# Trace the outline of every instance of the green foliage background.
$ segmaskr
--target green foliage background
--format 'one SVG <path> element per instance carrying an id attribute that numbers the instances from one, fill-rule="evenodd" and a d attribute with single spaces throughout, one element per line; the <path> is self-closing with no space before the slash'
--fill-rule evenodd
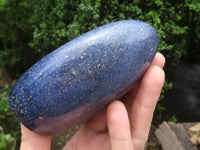
<path id="1" fill-rule="evenodd" d="M 0 0 L 0 67 L 6 68 L 12 76 L 13 78 L 17 78 L 27 69 L 37 61 L 53 50 L 65 43 L 86 32 L 101 25 L 112 22 L 121 20 L 130 19 L 141 20 L 149 23 L 157 30 L 160 41 L 159 51 L 164 54 L 167 60 L 167 64 L 165 68 L 166 72 L 168 73 L 181 57 L 193 62 L 200 63 L 200 53 L 198 49 L 200 46 L 200 1 L 198 0 L 143 0 L 112 0 L 78 0 L 74 1 L 72 0 L 42 0 L 38 1 L 34 0 Z M 10 87 L 7 87 L 1 90 L 0 109 L 0 113 L 6 116 L 11 113 L 7 101 L 7 97 Z M 12 132 L 13 127 L 9 127 L 4 125 L 8 120 L 0 117 L 1 125 L 4 129 L 0 135 L 0 141 L 4 135 L 9 134 L 16 139 L 19 137 L 19 133 L 16 128 L 16 132 Z M 173 86 L 172 84 L 169 80 L 165 85 L 161 98 L 161 100 L 165 91 Z M 13 124 L 19 127 L 14 118 L 12 123 Z M 164 109 L 159 104 L 158 110 L 162 111 Z"/>
<path id="2" fill-rule="evenodd" d="M 43 0 L 39 1 L 23 0 L 0 0 L 0 66 L 6 67 L 15 78 L 19 77 L 24 71 L 41 58 L 56 48 L 82 34 L 98 26 L 111 22 L 128 19 L 135 19 L 144 21 L 149 23 L 157 30 L 160 40 L 159 51 L 164 53 L 168 60 L 170 59 L 169 67 L 182 56 L 187 53 L 191 60 L 198 62 L 200 61 L 197 56 L 199 56 L 198 48 L 200 45 L 199 38 L 200 40 L 200 2 L 197 0 L 189 0 L 177 1 L 169 0 L 165 1 L 161 0 L 136 0 L 132 1 L 128 0 L 76 0 L 77 1 L 69 0 L 70 1 L 62 0 Z"/>

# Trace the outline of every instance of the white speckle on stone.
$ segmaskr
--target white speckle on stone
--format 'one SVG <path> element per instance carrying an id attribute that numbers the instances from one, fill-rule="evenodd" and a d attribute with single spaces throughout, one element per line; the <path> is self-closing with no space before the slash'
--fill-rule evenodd
<path id="1" fill-rule="evenodd" d="M 78 75 L 78 71 L 73 68 L 72 67 L 71 72 L 74 76 L 77 76 Z"/>

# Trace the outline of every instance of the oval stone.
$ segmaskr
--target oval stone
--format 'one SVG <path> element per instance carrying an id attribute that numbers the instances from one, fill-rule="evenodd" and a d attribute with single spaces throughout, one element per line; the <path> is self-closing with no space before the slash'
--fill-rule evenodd
<path id="1" fill-rule="evenodd" d="M 158 37 L 156 32 L 153 27 L 146 23 L 140 21 L 130 20 L 125 20 L 101 26 L 84 34 L 60 47 L 39 61 L 35 64 L 23 74 L 14 86 L 9 95 L 9 103 L 13 112 L 26 127 L 35 132 L 41 134 L 50 135 L 60 133 L 90 118 L 94 113 L 108 105 L 112 101 L 120 98 L 133 87 L 134 83 L 139 80 L 150 65 L 157 50 L 158 46 Z"/>

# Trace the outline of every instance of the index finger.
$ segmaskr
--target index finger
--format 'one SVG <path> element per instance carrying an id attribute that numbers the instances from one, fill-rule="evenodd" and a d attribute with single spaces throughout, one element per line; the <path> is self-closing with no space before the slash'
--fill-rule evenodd
<path id="1" fill-rule="evenodd" d="M 151 66 L 147 71 L 143 77 L 138 88 L 137 93 L 133 102 L 130 116 L 131 122 L 131 129 L 134 147 L 136 150 L 139 149 L 143 149 L 147 140 L 151 123 L 156 104 L 158 100 L 163 86 L 164 80 L 164 72 L 160 67 L 156 66 Z"/>

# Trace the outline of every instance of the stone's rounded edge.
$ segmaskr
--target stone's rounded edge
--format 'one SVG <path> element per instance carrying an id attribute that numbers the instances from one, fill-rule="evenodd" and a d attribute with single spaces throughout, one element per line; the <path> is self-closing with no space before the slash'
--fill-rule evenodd
<path id="1" fill-rule="evenodd" d="M 143 30 L 142 27 L 148 28 L 148 32 L 150 33 L 150 32 L 157 36 L 157 33 L 155 29 L 149 24 L 143 21 L 137 20 L 122 20 L 114 22 L 113 22 L 103 25 L 92 30 L 87 32 L 64 44 L 57 49 L 64 47 L 63 48 L 69 45 L 71 45 L 75 43 L 80 40 L 85 40 L 85 37 L 90 36 L 90 34 L 93 34 L 93 32 L 101 32 L 103 30 L 107 30 L 105 29 L 110 28 L 114 26 L 121 25 L 125 25 L 127 24 L 137 26 L 137 28 Z M 57 50 L 56 48 L 55 52 Z"/>
<path id="2" fill-rule="evenodd" d="M 35 112 L 30 112 L 32 111 L 28 110 L 28 101 L 26 102 L 27 98 L 27 97 L 20 99 L 17 100 L 12 96 L 18 94 L 18 97 L 23 97 L 23 87 L 20 87 L 24 85 L 29 86 L 29 84 L 25 81 L 27 76 L 28 79 L 28 75 L 34 72 L 34 68 L 38 69 L 38 73 L 40 68 L 41 70 L 41 66 L 35 65 L 32 66 L 19 80 L 18 82 L 21 82 L 21 84 L 16 84 L 11 91 L 9 95 L 9 104 L 11 105 L 11 109 L 24 125 L 30 129 L 34 131 L 34 130 L 38 133 L 43 133 L 40 131 L 38 132 L 36 131 L 39 125 L 43 123 L 46 118 L 42 116 L 35 115 Z M 148 28 L 148 30 L 142 30 L 142 32 L 145 31 L 145 36 L 149 35 L 150 32 L 155 39 L 156 39 L 155 34 L 155 32 L 157 37 L 157 34 L 155 30 L 154 30 L 152 26 L 146 23 L 141 21 L 126 20 L 124 21 L 120 21 L 105 25 L 97 28 L 93 30 L 88 32 L 81 36 L 67 43 L 63 46 L 63 50 L 66 50 L 66 47 L 70 45 L 72 45 L 81 39 L 82 40 L 83 40 L 88 37 L 87 36 L 91 34 L 95 31 L 96 33 L 96 31 L 101 32 L 99 31 L 108 27 L 112 24 L 113 25 L 119 24 L 123 25 L 124 23 L 127 24 L 133 24 L 137 23 L 137 28 L 140 29 L 139 27 L 143 25 L 144 26 Z M 53 57 L 51 56 L 56 53 L 56 49 L 55 51 L 51 53 L 43 59 L 42 58 L 43 64 L 47 59 L 45 58 L 49 57 Z M 155 49 L 155 52 L 152 52 L 151 57 L 147 62 L 152 61 L 154 54 L 155 56 L 156 51 Z M 24 107 L 19 105 L 26 103 L 26 107 L 25 106 L 26 110 L 20 109 Z M 76 75 L 77 73 L 78 72 L 72 71 L 73 75 Z M 16 94 L 15 91 L 17 88 L 21 88 L 21 90 L 18 90 Z M 62 50 L 62 48 L 58 48 L 57 51 L 60 50 Z M 16 104 L 17 102 L 19 107 L 16 107 Z M 146 71 L 143 70 L 141 74 L 142 74 Z M 139 78 L 143 75 L 141 75 L 137 77 Z M 30 118 L 28 119 L 27 120 L 27 115 Z M 55 119 L 55 120 L 60 121 L 63 119 L 59 120 Z M 24 119 L 26 119 L 26 122 L 24 122 Z M 46 121 L 48 122 L 48 117 Z M 17 93 L 22 92 L 19 94 Z M 80 116 L 79 120 L 81 118 Z M 38 64 L 40 63 L 35 63 Z"/>

